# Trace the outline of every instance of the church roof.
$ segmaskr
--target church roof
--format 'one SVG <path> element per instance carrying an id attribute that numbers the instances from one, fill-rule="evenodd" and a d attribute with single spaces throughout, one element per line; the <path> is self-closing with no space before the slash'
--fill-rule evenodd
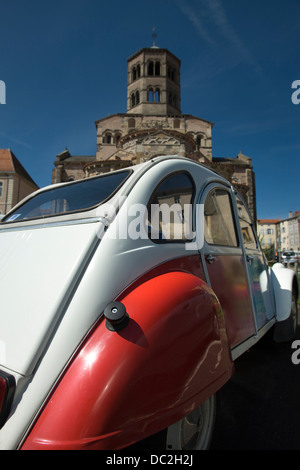
<path id="1" fill-rule="evenodd" d="M 132 60 L 136 57 L 142 53 L 148 53 L 153 54 L 153 53 L 157 54 L 158 53 L 162 54 L 166 53 L 173 58 L 180 64 L 181 62 L 181 60 L 168 50 L 168 49 L 156 47 L 149 47 L 147 48 L 143 48 L 138 51 L 128 58 L 127 61 L 128 62 Z"/>
<path id="2" fill-rule="evenodd" d="M 57 155 L 57 162 L 65 161 L 66 160 L 69 162 L 81 162 L 85 161 L 88 162 L 96 159 L 96 155 L 71 155 L 71 154 L 67 148 L 64 151 Z"/>
<path id="3" fill-rule="evenodd" d="M 149 115 L 146 113 L 115 113 L 99 119 L 95 121 L 95 125 L 106 120 L 108 120 L 112 119 L 116 117 L 128 117 L 128 119 L 136 117 L 141 117 L 148 116 L 155 117 L 155 115 Z M 175 116 L 161 115 L 157 115 L 157 117 L 161 119 L 163 117 L 173 117 L 185 119 L 193 119 L 205 122 L 212 126 L 213 128 L 214 123 L 208 120 L 189 114 L 177 113 L 179 114 Z"/>
<path id="4" fill-rule="evenodd" d="M 39 187 L 30 176 L 23 166 L 14 154 L 10 149 L 0 149 L 0 173 L 15 173 L 33 185 L 37 188 Z"/>

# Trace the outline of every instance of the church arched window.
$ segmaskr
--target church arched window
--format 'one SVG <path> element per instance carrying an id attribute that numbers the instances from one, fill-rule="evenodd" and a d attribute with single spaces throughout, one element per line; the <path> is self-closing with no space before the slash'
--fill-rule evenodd
<path id="1" fill-rule="evenodd" d="M 150 61 L 148 64 L 148 75 L 152 76 L 154 73 L 154 65 L 153 61 Z"/>
<path id="2" fill-rule="evenodd" d="M 136 103 L 136 100 L 135 95 L 133 92 L 131 95 L 131 107 L 134 107 Z"/>
<path id="3" fill-rule="evenodd" d="M 154 95 L 153 88 L 149 88 L 151 89 L 148 89 L 147 96 L 147 101 L 149 102 L 153 102 L 154 100 Z"/>
<path id="4" fill-rule="evenodd" d="M 135 128 L 135 119 L 131 118 L 128 120 L 128 127 L 131 128 Z"/>
<path id="5" fill-rule="evenodd" d="M 133 67 L 132 70 L 132 81 L 136 80 L 137 72 L 135 67 Z"/>
<path id="6" fill-rule="evenodd" d="M 160 90 L 161 89 L 157 88 L 155 90 L 155 102 L 160 102 Z"/>
<path id="7" fill-rule="evenodd" d="M 112 135 L 109 133 L 105 133 L 104 137 L 103 138 L 103 143 L 107 144 L 111 144 L 112 142 Z"/>
<path id="8" fill-rule="evenodd" d="M 140 95 L 139 91 L 136 91 L 135 97 L 135 101 L 136 105 L 139 104 L 140 100 Z"/>
<path id="9" fill-rule="evenodd" d="M 121 138 L 121 134 L 120 133 L 116 133 L 115 136 L 115 143 L 118 144 L 118 142 L 120 139 Z"/>
<path id="10" fill-rule="evenodd" d="M 196 140 L 196 149 L 199 150 L 201 146 L 202 135 L 201 137 L 201 135 L 197 135 Z"/>
<path id="11" fill-rule="evenodd" d="M 131 75 L 132 81 L 134 81 L 138 79 L 139 78 L 140 78 L 141 73 L 141 69 L 140 64 L 137 64 L 135 67 L 134 65 L 131 71 Z"/>
<path id="12" fill-rule="evenodd" d="M 155 75 L 158 76 L 160 75 L 160 62 L 158 61 L 156 61 L 155 66 Z"/>

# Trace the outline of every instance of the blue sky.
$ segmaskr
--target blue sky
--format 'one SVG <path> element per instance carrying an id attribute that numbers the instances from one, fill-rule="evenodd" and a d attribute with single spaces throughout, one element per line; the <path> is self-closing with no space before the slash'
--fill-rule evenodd
<path id="1" fill-rule="evenodd" d="M 181 59 L 181 93 L 182 111 L 213 122 L 213 156 L 218 157 L 235 157 L 240 151 L 251 158 L 256 176 L 258 218 L 287 218 L 289 211 L 300 210 L 299 191 L 300 167 L 300 105 L 292 104 L 292 83 L 300 78 L 300 0 L 150 0 L 116 0 L 112 2 L 101 0 L 15 0 L 11 2 L 0 0 L 0 79 L 6 83 L 6 105 L 0 105 L 0 148 L 11 148 L 38 185 L 43 186 L 51 183 L 51 173 L 56 155 L 67 147 L 72 154 L 96 154 L 96 137 L 95 120 L 120 112 L 126 112 L 127 58 L 140 49 L 152 45 L 152 28 L 156 26 L 158 46 L 169 50 Z"/>

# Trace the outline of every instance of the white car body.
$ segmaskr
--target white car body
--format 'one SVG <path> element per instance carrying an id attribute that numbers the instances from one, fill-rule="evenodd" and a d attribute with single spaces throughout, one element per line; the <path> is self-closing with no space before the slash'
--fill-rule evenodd
<path id="1" fill-rule="evenodd" d="M 183 243 L 156 244 L 147 237 L 136 239 L 127 237 L 115 239 L 110 233 L 119 233 L 120 227 L 127 227 L 136 220 L 136 214 L 130 214 L 129 208 L 138 203 L 146 207 L 153 189 L 168 175 L 180 171 L 189 171 L 197 183 L 195 198 L 200 204 L 204 189 L 209 185 L 219 183 L 233 192 L 228 182 L 213 172 L 194 162 L 174 156 L 154 159 L 146 163 L 130 168 L 131 175 L 108 201 L 88 211 L 28 220 L 9 220 L 9 214 L 0 225 L 0 293 L 1 303 L 0 326 L 0 369 L 15 378 L 15 391 L 9 414 L 0 432 L 0 449 L 20 449 L 30 432 L 32 426 L 56 385 L 108 304 L 115 299 L 140 277 L 163 263 L 189 255 L 200 256 L 203 242 L 203 229 L 198 227 L 202 220 L 194 213 L 198 229 L 193 245 L 187 246 Z M 261 280 L 261 287 L 268 300 L 271 313 L 264 326 L 264 332 L 277 322 L 285 321 L 289 316 L 291 308 L 291 294 L 295 280 L 294 272 L 276 265 L 269 275 L 269 279 Z M 55 185 L 38 191 L 17 205 L 11 213 L 16 215 L 23 204 L 37 195 L 61 186 Z M 242 347 L 238 346 L 235 356 L 241 354 L 249 344 L 253 344 L 261 334 L 256 332 Z"/>

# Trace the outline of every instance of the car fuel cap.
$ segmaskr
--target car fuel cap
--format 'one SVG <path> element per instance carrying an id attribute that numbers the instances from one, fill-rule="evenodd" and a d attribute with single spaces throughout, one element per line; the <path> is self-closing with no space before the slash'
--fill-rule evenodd
<path id="1" fill-rule="evenodd" d="M 124 305 L 120 302 L 110 302 L 106 307 L 104 311 L 104 316 L 106 320 L 106 326 L 108 330 L 113 331 L 119 331 L 126 327 L 129 321 L 129 317 L 127 313 Z"/>

